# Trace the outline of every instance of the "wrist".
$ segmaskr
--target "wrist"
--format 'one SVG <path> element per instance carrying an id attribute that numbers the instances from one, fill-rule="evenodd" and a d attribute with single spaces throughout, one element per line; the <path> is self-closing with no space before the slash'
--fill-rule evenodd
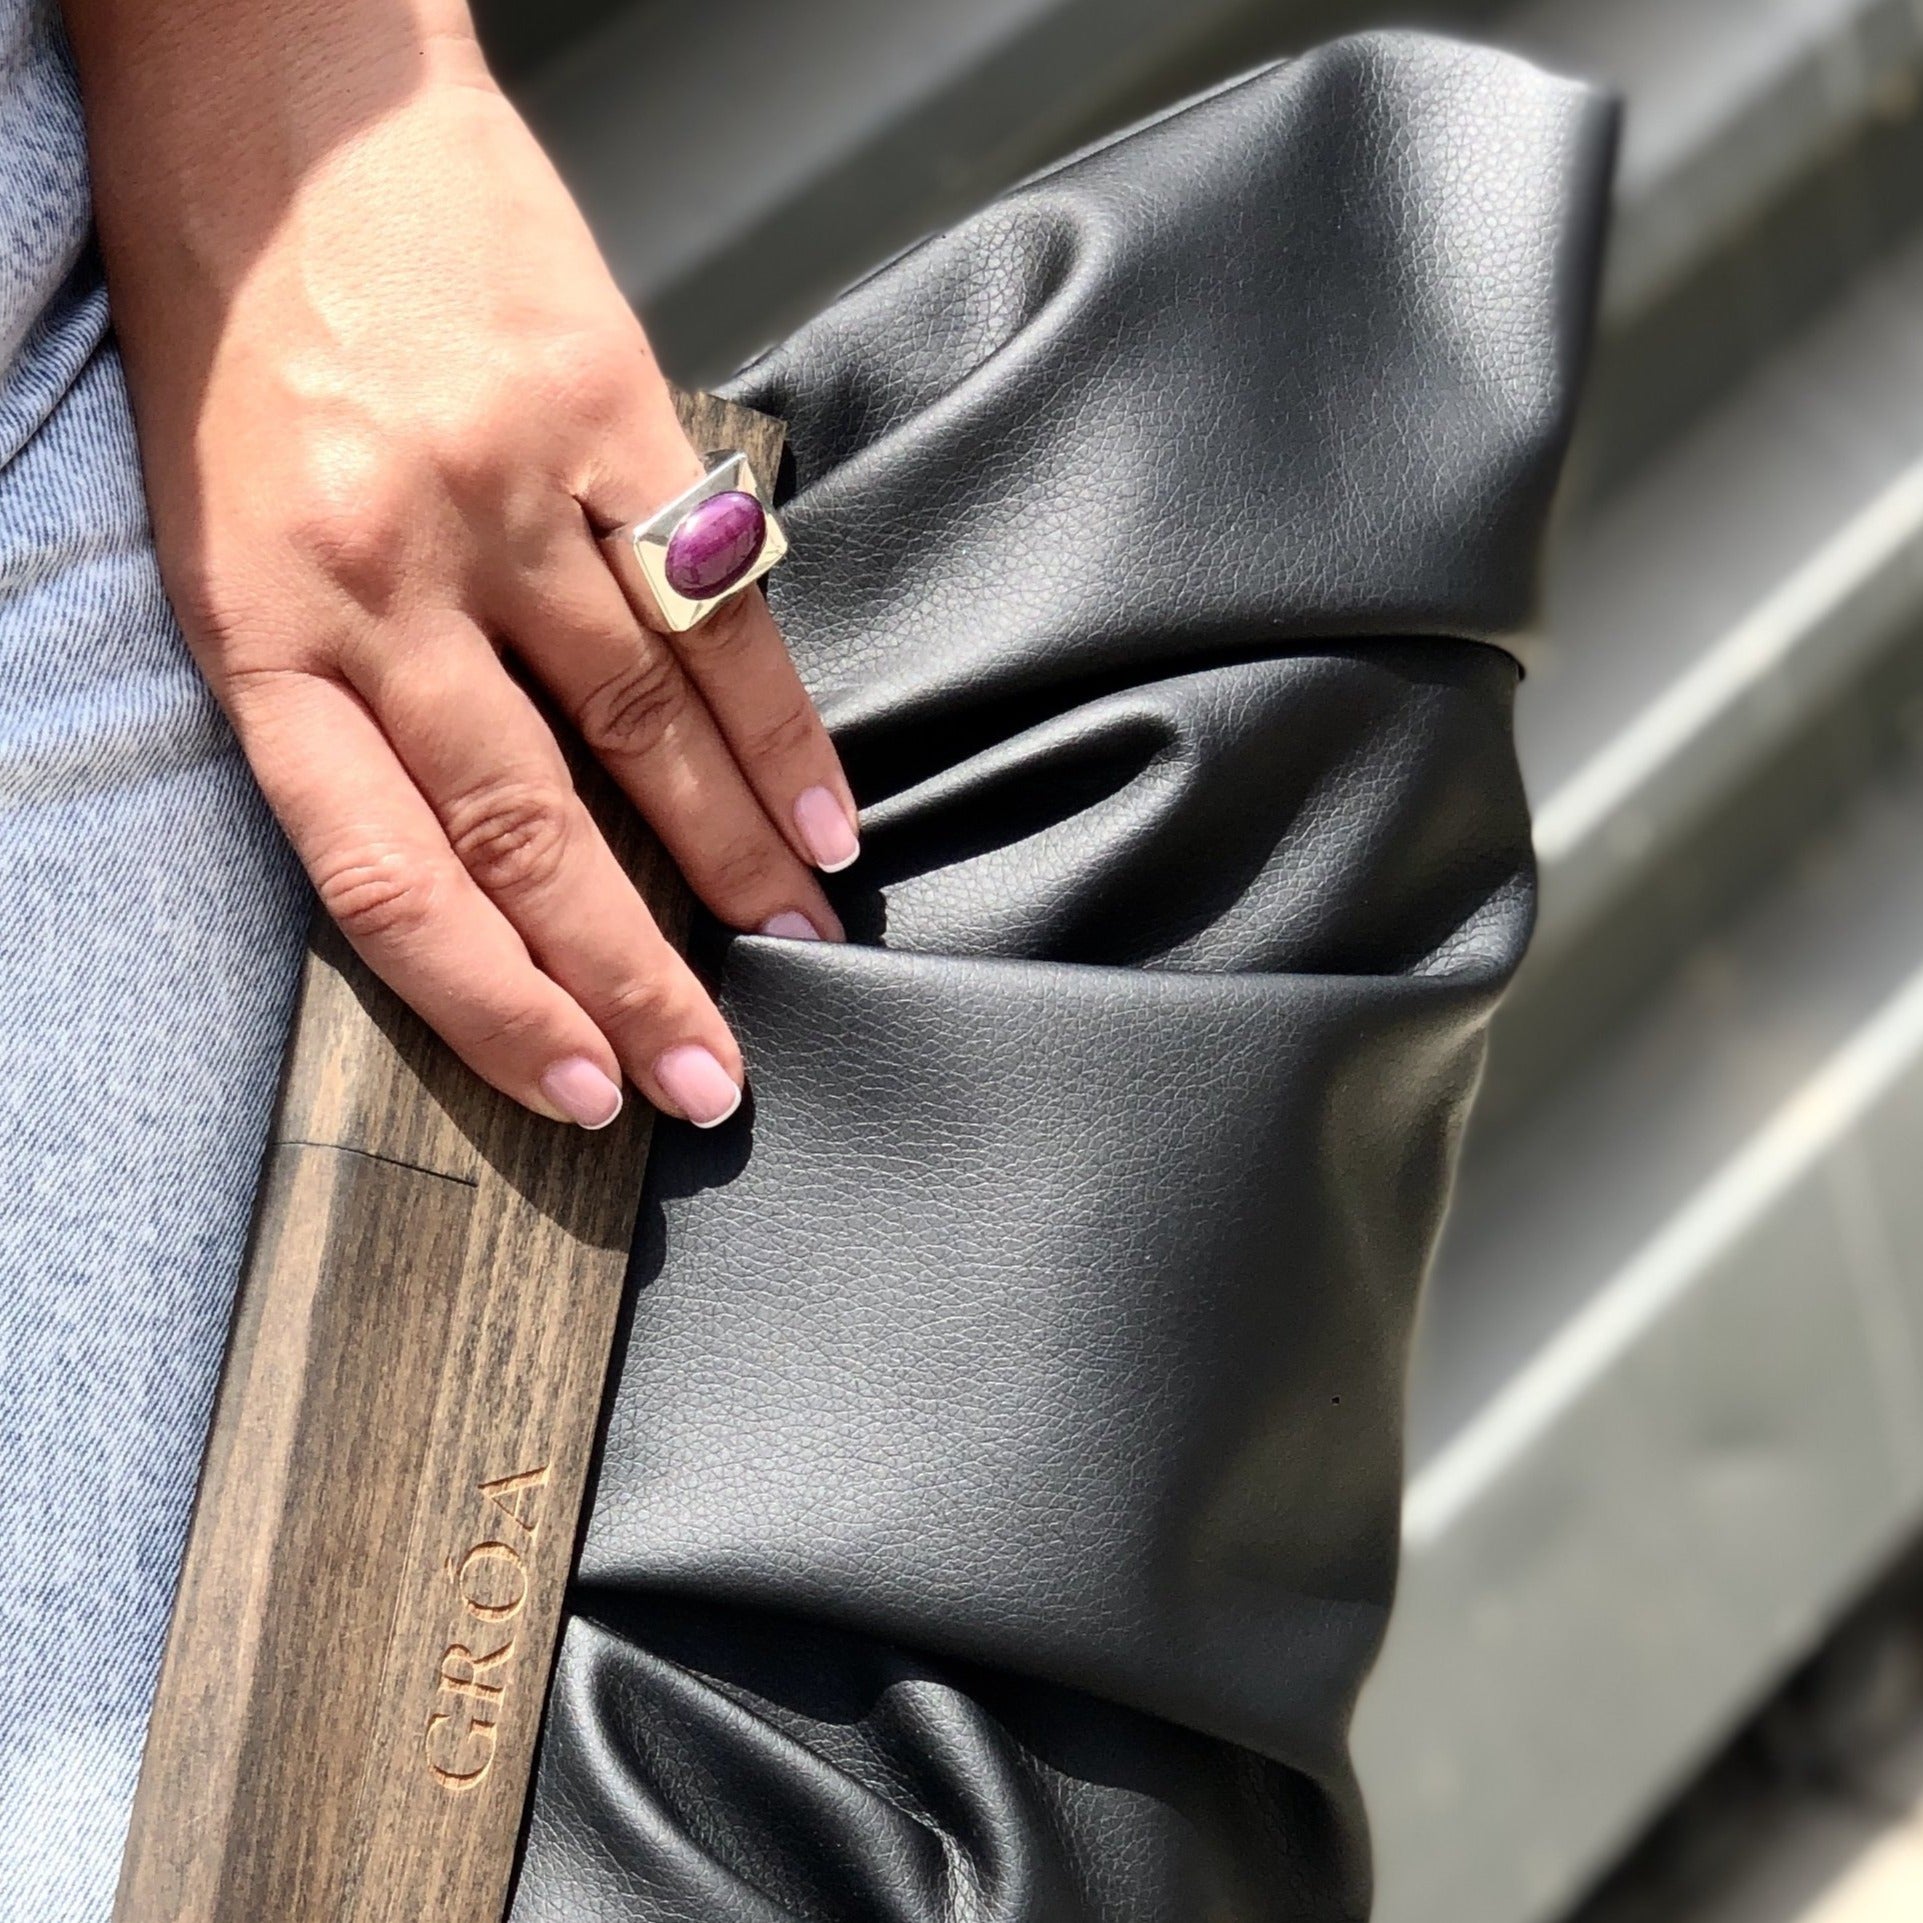
<path id="1" fill-rule="evenodd" d="M 181 253 L 211 270 L 224 259 L 244 259 L 283 216 L 309 176 L 422 94 L 443 86 L 493 88 L 464 0 L 172 0 L 64 0 L 87 114 L 98 220 L 111 272 L 118 257 Z"/>

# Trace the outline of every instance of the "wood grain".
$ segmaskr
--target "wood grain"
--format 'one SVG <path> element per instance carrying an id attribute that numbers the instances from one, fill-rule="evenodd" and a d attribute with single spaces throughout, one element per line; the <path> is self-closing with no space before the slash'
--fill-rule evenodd
<path id="1" fill-rule="evenodd" d="M 608 1131 L 590 1135 L 538 1119 L 477 1081 L 363 966 L 324 920 L 314 930 L 123 1860 L 116 1923 L 497 1923 L 505 1906 L 609 1363 L 653 1118 L 637 1100 Z M 679 879 L 600 770 L 577 763 L 577 779 L 609 838 L 672 938 L 684 939 L 689 905 Z M 705 396 L 676 397 L 697 448 L 742 447 L 771 486 L 781 451 L 780 424 Z"/>

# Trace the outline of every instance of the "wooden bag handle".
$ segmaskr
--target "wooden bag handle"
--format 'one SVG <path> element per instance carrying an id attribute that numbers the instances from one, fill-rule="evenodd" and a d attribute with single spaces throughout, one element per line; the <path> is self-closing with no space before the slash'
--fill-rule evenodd
<path id="1" fill-rule="evenodd" d="M 633 1101 L 610 1129 L 592 1136 L 542 1120 L 480 1082 L 363 966 L 324 917 L 314 928 L 123 1859 L 115 1923 L 497 1923 L 505 1907 L 606 1382 L 651 1132 L 652 1111 Z M 671 940 L 685 942 L 690 900 L 667 859 L 599 768 L 576 766 L 584 797 Z M 779 422 L 706 396 L 676 394 L 684 426 L 698 449 L 741 448 L 772 486 L 784 440 Z"/>

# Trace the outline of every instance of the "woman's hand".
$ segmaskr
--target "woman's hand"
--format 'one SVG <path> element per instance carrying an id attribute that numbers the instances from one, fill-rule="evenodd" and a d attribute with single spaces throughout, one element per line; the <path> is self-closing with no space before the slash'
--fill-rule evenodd
<path id="1" fill-rule="evenodd" d="M 190 643 L 325 904 L 362 956 L 485 1078 L 532 1108 L 592 1127 L 613 1119 L 622 1070 L 661 1108 L 709 1125 L 738 1103 L 742 1058 L 716 1007 L 663 937 L 577 799 L 556 740 L 501 651 L 539 681 L 629 793 L 708 906 L 733 927 L 836 939 L 842 932 L 812 870 L 843 867 L 856 853 L 853 801 L 835 755 L 756 591 L 672 645 L 639 625 L 596 546 L 596 532 L 648 514 L 701 475 L 645 341 L 563 186 L 484 70 L 462 9 L 428 0 L 68 0 L 92 131 L 103 250 L 136 411 L 162 568 Z"/>

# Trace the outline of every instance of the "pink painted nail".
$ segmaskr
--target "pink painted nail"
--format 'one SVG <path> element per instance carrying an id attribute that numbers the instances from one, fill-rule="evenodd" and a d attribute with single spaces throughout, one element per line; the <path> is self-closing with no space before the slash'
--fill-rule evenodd
<path id="1" fill-rule="evenodd" d="M 810 920 L 798 911 L 778 912 L 763 923 L 758 931 L 761 935 L 789 940 L 816 942 L 822 939 L 821 934 Z"/>
<path id="2" fill-rule="evenodd" d="M 802 839 L 818 869 L 832 874 L 850 866 L 859 856 L 859 841 L 855 825 L 837 797 L 824 785 L 805 789 L 794 803 L 794 817 Z"/>
<path id="3" fill-rule="evenodd" d="M 619 1087 L 589 1058 L 575 1056 L 556 1063 L 540 1078 L 543 1093 L 567 1118 L 586 1130 L 599 1130 L 611 1124 L 622 1110 L 622 1096 Z"/>
<path id="4" fill-rule="evenodd" d="M 711 1051 L 697 1044 L 682 1044 L 666 1051 L 654 1062 L 654 1076 L 671 1104 L 689 1121 L 699 1128 L 711 1128 L 728 1119 L 741 1104 L 742 1090 Z"/>

